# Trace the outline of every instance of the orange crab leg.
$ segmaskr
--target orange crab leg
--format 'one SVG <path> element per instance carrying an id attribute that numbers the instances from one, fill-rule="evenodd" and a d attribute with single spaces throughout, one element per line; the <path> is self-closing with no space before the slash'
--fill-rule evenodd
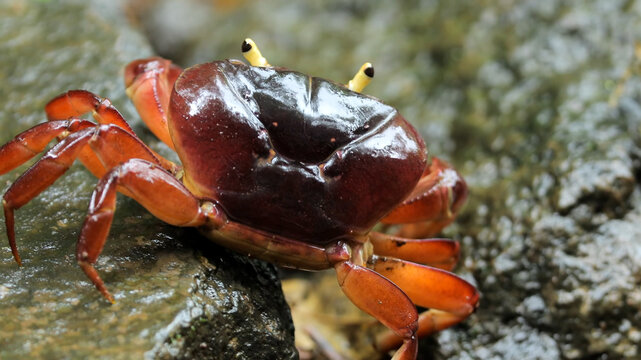
<path id="1" fill-rule="evenodd" d="M 50 150 L 14 182 L 4 195 L 2 202 L 5 216 L 7 233 L 12 252 L 17 263 L 22 264 L 16 246 L 14 224 L 14 210 L 18 209 L 24 205 L 52 184 L 63 174 L 64 174 L 87 145 L 93 146 L 100 159 L 106 166 L 111 167 L 132 157 L 147 159 L 157 164 L 162 164 L 138 138 L 115 125 L 103 125 L 96 127 L 86 128 L 68 136 Z"/>
<path id="2" fill-rule="evenodd" d="M 141 159 L 132 159 L 114 168 L 99 181 L 93 194 L 88 213 L 82 228 L 77 248 L 77 259 L 82 269 L 105 298 L 113 303 L 113 299 L 93 266 L 96 261 L 106 241 L 116 207 L 116 191 L 125 192 L 161 220 L 176 226 L 201 226 L 203 231 L 218 240 L 216 242 L 245 253 L 249 252 L 262 259 L 279 260 L 307 266 L 316 269 L 330 268 L 333 263 L 347 260 L 349 255 L 344 245 L 340 244 L 327 249 L 301 243 L 274 235 L 266 234 L 229 220 L 216 203 L 207 201 L 201 203 L 179 180 L 156 164 Z"/>
<path id="3" fill-rule="evenodd" d="M 104 99 L 86 90 L 71 90 L 56 97 L 47 103 L 45 107 L 45 112 L 49 120 L 63 120 L 84 115 L 85 114 L 91 112 L 96 121 L 102 124 L 112 124 L 120 127 L 133 135 L 135 133 L 117 110 L 108 99 Z"/>
<path id="4" fill-rule="evenodd" d="M 467 185 L 461 176 L 448 164 L 437 158 L 433 158 L 431 164 L 427 167 L 415 188 L 401 204 L 381 220 L 385 224 L 405 224 L 396 235 L 411 238 L 431 237 L 451 223 L 467 198 Z"/>
<path id="5" fill-rule="evenodd" d="M 37 125 L 21 133 L 12 140 L 0 147 L 0 175 L 8 172 L 27 161 L 39 153 L 43 151 L 49 142 L 61 134 L 75 132 L 86 128 L 96 126 L 92 122 L 80 119 L 54 121 Z"/>
<path id="6" fill-rule="evenodd" d="M 142 119 L 156 136 L 171 148 L 175 150 L 173 142 L 169 133 L 167 121 L 168 107 L 170 95 L 174 84 L 182 69 L 165 59 L 157 57 L 137 60 L 127 65 L 125 69 L 125 82 L 127 94 L 131 99 Z"/>
<path id="7" fill-rule="evenodd" d="M 303 243 L 295 240 L 272 234 L 264 233 L 249 226 L 227 220 L 223 213 L 217 214 L 215 218 L 210 216 L 209 224 L 201 229 L 204 234 L 222 246 L 241 253 L 248 253 L 253 256 L 280 266 L 312 271 L 331 268 L 335 263 L 349 259 L 349 252 L 341 242 L 336 245 L 325 248 Z"/>
<path id="8" fill-rule="evenodd" d="M 394 236 L 377 232 L 370 232 L 369 239 L 373 246 L 375 255 L 387 256 L 410 261 L 435 267 L 445 270 L 452 270 L 458 261 L 460 246 L 458 242 L 450 239 L 411 239 Z"/>
<path id="9" fill-rule="evenodd" d="M 418 315 L 415 307 L 408 296 L 392 282 L 374 271 L 347 261 L 339 263 L 335 266 L 340 287 L 349 299 L 359 308 L 377 319 L 392 331 L 396 339 L 401 340 L 403 344 L 394 355 L 393 359 L 415 359 L 417 352 L 417 340 L 416 333 L 418 326 Z"/>
<path id="10" fill-rule="evenodd" d="M 51 149 L 36 163 L 18 178 L 5 193 L 2 201 L 6 223 L 6 230 L 10 245 L 14 258 L 19 265 L 21 265 L 21 260 L 16 247 L 14 224 L 14 210 L 18 209 L 28 202 L 49 186 L 69 168 L 81 150 L 89 139 L 82 135 L 91 133 L 93 129 L 87 129 L 71 135 Z"/>
<path id="11" fill-rule="evenodd" d="M 49 120 L 58 120 L 67 119 L 80 116 L 91 112 L 95 120 L 100 124 L 110 125 L 115 125 L 121 128 L 133 136 L 138 138 L 125 119 L 111 103 L 108 99 L 100 97 L 86 90 L 71 90 L 52 99 L 45 107 L 45 111 Z M 109 167 L 105 168 L 101 162 L 89 148 L 84 148 L 78 156 L 81 161 L 96 177 L 101 178 L 106 172 Z M 166 169 L 173 172 L 177 170 L 176 165 L 165 159 L 154 151 L 149 149 L 153 154 L 155 158 L 159 160 Z"/>
<path id="12" fill-rule="evenodd" d="M 110 120 L 116 125 L 122 125 L 123 128 L 132 133 L 134 132 L 114 107 L 107 101 L 103 102 L 101 98 L 90 92 L 83 90 L 71 90 L 50 100 L 45 107 L 45 112 L 49 121 L 62 120 L 81 116 L 89 112 L 93 113 L 96 120 Z M 106 169 L 93 152 L 89 148 L 85 148 L 80 151 L 77 157 L 90 172 L 99 179 L 106 173 Z M 100 116 L 100 113 L 107 116 Z"/>
<path id="13" fill-rule="evenodd" d="M 193 226 L 203 224 L 205 220 L 205 214 L 199 205 L 199 201 L 174 177 L 156 164 L 140 159 L 131 159 L 122 165 L 115 167 L 101 179 L 92 195 L 87 217 L 85 219 L 77 246 L 76 257 L 81 268 L 104 297 L 113 303 L 113 297 L 106 288 L 102 280 L 93 266 L 102 250 L 108 236 L 116 206 L 116 191 L 123 189 L 157 217 L 164 221 L 177 226 Z M 156 196 L 163 193 L 162 197 Z"/>
<path id="14" fill-rule="evenodd" d="M 397 285 L 404 291 L 415 304 L 431 309 L 423 313 L 419 319 L 419 325 L 418 336 L 425 336 L 453 325 L 467 318 L 476 308 L 479 298 L 479 294 L 475 287 L 459 277 L 449 272 L 438 269 L 401 260 L 374 256 L 370 262 L 372 269 Z M 400 344 L 400 340 L 396 335 L 388 333 L 380 337 L 377 342 L 377 346 L 382 350 L 392 349 Z"/>

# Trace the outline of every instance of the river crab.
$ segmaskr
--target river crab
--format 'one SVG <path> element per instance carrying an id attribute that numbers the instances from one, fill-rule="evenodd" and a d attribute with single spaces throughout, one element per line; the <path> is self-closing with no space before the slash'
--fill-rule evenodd
<path id="1" fill-rule="evenodd" d="M 0 148 L 0 174 L 6 173 L 43 151 L 55 137 L 59 141 L 9 187 L 2 200 L 7 234 L 14 260 L 21 266 L 14 229 L 14 211 L 31 200 L 63 174 L 77 158 L 98 178 L 75 251 L 79 266 L 107 300 L 114 301 L 94 266 L 107 238 L 116 206 L 117 191 L 134 199 L 159 219 L 176 226 L 197 227 L 206 237 L 233 250 L 287 267 L 313 271 L 334 268 L 342 290 L 355 305 L 374 317 L 390 329 L 378 337 L 375 345 L 384 352 L 400 346 L 393 359 L 415 359 L 417 351 L 417 338 L 461 322 L 474 310 L 480 297 L 475 287 L 450 272 L 458 258 L 459 244 L 453 240 L 428 238 L 450 223 L 468 196 L 465 182 L 453 168 L 437 158 L 428 159 L 422 136 L 392 107 L 360 92 L 373 76 L 373 67 L 367 62 L 346 86 L 269 64 L 249 38 L 243 42 L 242 51 L 250 64 L 235 60 L 216 61 L 183 69 L 160 57 L 137 60 L 126 66 L 124 74 L 127 91 L 143 121 L 160 140 L 177 152 L 181 165 L 168 161 L 143 143 L 109 101 L 85 90 L 71 90 L 51 100 L 44 109 L 49 120 L 19 134 Z M 395 236 L 372 230 L 378 222 L 400 228 Z M 80 118 L 90 112 L 97 123 Z M 414 303 L 428 309 L 419 315 Z"/>

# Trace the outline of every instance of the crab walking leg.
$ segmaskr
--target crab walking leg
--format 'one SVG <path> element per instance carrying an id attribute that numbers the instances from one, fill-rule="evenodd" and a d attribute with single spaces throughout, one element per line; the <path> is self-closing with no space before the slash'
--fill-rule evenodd
<path id="1" fill-rule="evenodd" d="M 401 204 L 381 220 L 383 224 L 405 224 L 396 235 L 411 238 L 429 237 L 435 235 L 452 222 L 467 198 L 467 185 L 463 179 L 451 166 L 437 158 L 433 158 L 431 164 L 427 167 L 415 188 Z"/>
<path id="2" fill-rule="evenodd" d="M 111 124 L 119 126 L 128 132 L 134 134 L 133 130 L 118 111 L 111 103 L 108 99 L 104 99 L 86 90 L 71 90 L 56 97 L 48 102 L 45 107 L 45 112 L 49 120 L 64 120 L 74 117 L 78 117 L 91 112 L 93 116 L 99 124 Z"/>
<path id="3" fill-rule="evenodd" d="M 349 258 L 348 250 L 341 244 L 325 249 L 254 230 L 244 225 L 230 221 L 222 210 L 213 202 L 201 202 L 174 176 L 155 164 L 141 159 L 132 159 L 114 168 L 99 181 L 92 196 L 88 213 L 82 228 L 77 250 L 77 259 L 80 266 L 104 297 L 113 303 L 113 299 L 93 266 L 96 261 L 106 241 L 116 207 L 116 191 L 125 191 L 133 198 L 158 218 L 172 225 L 193 227 L 200 226 L 202 231 L 214 238 L 216 242 L 241 252 L 249 253 L 262 259 L 286 262 L 291 265 L 300 265 L 309 270 L 330 268 L 332 263 L 343 261 Z"/>
<path id="4" fill-rule="evenodd" d="M 240 253 L 248 253 L 252 256 L 285 267 L 313 271 L 331 268 L 336 263 L 349 259 L 349 253 L 343 243 L 324 248 L 304 243 L 273 234 L 268 234 L 254 229 L 249 226 L 228 220 L 223 212 L 210 212 L 208 224 L 200 229 L 207 237 L 212 239 L 218 244 Z"/>
<path id="5" fill-rule="evenodd" d="M 87 216 L 82 227 L 77 246 L 76 257 L 81 268 L 104 297 L 113 303 L 114 299 L 105 287 L 104 283 L 93 266 L 101 252 L 106 241 L 115 211 L 117 190 L 125 189 L 131 197 L 141 204 L 157 217 L 170 224 L 178 226 L 196 226 L 205 222 L 205 213 L 201 208 L 198 201 L 176 178 L 154 163 L 139 159 L 131 159 L 125 163 L 112 169 L 98 183 L 92 195 Z"/>
<path id="6" fill-rule="evenodd" d="M 71 90 L 52 99 L 45 107 L 45 111 L 49 120 L 62 120 L 71 118 L 81 116 L 87 113 L 92 113 L 93 117 L 99 124 L 108 125 L 115 125 L 137 138 L 136 135 L 122 115 L 118 111 L 111 103 L 108 99 L 100 97 L 88 91 L 82 90 Z M 95 154 L 89 148 L 85 148 L 78 156 L 85 166 L 98 178 L 102 177 L 108 169 L 101 166 L 101 162 L 97 159 Z M 171 171 L 176 170 L 176 166 L 172 163 L 150 149 L 149 149 L 165 168 Z"/>
<path id="7" fill-rule="evenodd" d="M 418 315 L 415 307 L 405 293 L 389 280 L 370 269 L 345 261 L 335 265 L 340 287 L 349 299 L 359 308 L 374 317 L 390 329 L 403 344 L 394 355 L 393 360 L 408 359 L 415 359 L 417 352 L 417 339 L 416 335 Z"/>
<path id="8" fill-rule="evenodd" d="M 158 138 L 171 148 L 175 150 L 168 128 L 168 110 L 169 100 L 174 83 L 182 71 L 181 68 L 171 63 L 171 61 L 158 57 L 143 59 L 132 62 L 126 66 L 124 74 L 127 95 L 130 97 L 142 119 L 154 134 Z"/>
<path id="9" fill-rule="evenodd" d="M 435 267 L 448 271 L 453 269 L 457 262 L 459 257 L 460 246 L 458 242 L 450 239 L 408 239 L 372 231 L 368 237 L 373 246 L 375 255 L 387 256 L 410 261 Z"/>
<path id="10" fill-rule="evenodd" d="M 475 287 L 459 277 L 446 271 L 397 259 L 373 256 L 369 263 L 371 268 L 401 288 L 415 304 L 431 309 L 421 314 L 419 321 L 418 336 L 425 336 L 458 323 L 468 317 L 474 310 L 478 304 L 479 294 Z M 383 351 L 394 348 L 402 340 L 394 334 L 386 333 L 377 339 L 377 347 Z"/>
<path id="11" fill-rule="evenodd" d="M 87 128 L 96 126 L 92 122 L 80 119 L 72 119 L 70 120 L 61 120 L 44 123 L 35 126 L 19 134 L 12 140 L 0 147 L 0 175 L 8 172 L 27 161 L 44 150 L 48 143 L 56 137 L 68 133 L 72 133 Z"/>
<path id="12" fill-rule="evenodd" d="M 63 174 L 65 173 L 88 144 L 96 151 L 101 162 L 110 168 L 133 157 L 146 159 L 160 165 L 160 162 L 138 138 L 115 125 L 103 125 L 99 126 L 85 129 L 69 135 L 51 149 L 13 183 L 4 195 L 2 202 L 6 221 L 6 230 L 12 252 L 17 263 L 21 266 L 21 260 L 16 247 L 14 224 L 14 211 L 24 205 L 52 184 Z"/>
<path id="13" fill-rule="evenodd" d="M 133 134 L 133 131 L 125 120 L 107 99 L 102 99 L 93 93 L 83 90 L 72 90 L 62 94 L 49 101 L 45 107 L 45 112 L 49 121 L 54 121 L 68 119 L 81 116 L 87 113 L 91 112 L 96 120 L 121 126 L 124 129 Z M 77 156 L 77 157 L 90 172 L 98 178 L 102 177 L 107 171 L 95 154 L 88 148 L 83 148 Z"/>
<path id="14" fill-rule="evenodd" d="M 48 187 L 69 168 L 88 141 L 94 129 L 86 129 L 69 136 L 50 150 L 12 184 L 4 195 L 2 203 L 3 205 L 6 224 L 6 229 L 9 242 L 14 258 L 19 265 L 21 265 L 21 259 L 18 252 L 15 239 L 14 218 L 14 210 L 18 209 L 28 202 Z"/>

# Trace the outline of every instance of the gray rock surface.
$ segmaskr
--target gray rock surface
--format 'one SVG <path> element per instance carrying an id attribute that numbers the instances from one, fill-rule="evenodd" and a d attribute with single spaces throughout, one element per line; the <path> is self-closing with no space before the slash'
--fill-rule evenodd
<path id="1" fill-rule="evenodd" d="M 96 180 L 80 165 L 75 165 L 66 175 L 26 206 L 16 212 L 17 242 L 24 264 L 21 269 L 16 265 L 6 244 L 3 219 L 0 252 L 0 359 L 56 359 L 65 358 L 135 359 L 253 359 L 296 358 L 290 314 L 281 292 L 276 270 L 273 266 L 233 254 L 210 243 L 193 230 L 178 229 L 163 224 L 131 200 L 120 196 L 112 233 L 96 266 L 118 302 L 110 306 L 94 288 L 75 262 L 75 243 Z M 141 136 L 163 153 L 169 153 L 144 128 L 125 95 L 121 69 L 127 62 L 154 53 L 143 36 L 131 28 L 117 3 L 108 1 L 33 1 L 5 0 L 0 3 L 0 144 L 36 124 L 46 120 L 43 110 L 46 101 L 67 90 L 82 88 L 110 98 Z M 0 177 L 0 189 L 3 193 L 27 166 Z"/>

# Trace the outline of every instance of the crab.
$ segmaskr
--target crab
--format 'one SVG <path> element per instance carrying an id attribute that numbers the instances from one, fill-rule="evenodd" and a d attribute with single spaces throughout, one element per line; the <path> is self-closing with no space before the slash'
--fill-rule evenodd
<path id="1" fill-rule="evenodd" d="M 107 239 L 116 206 L 117 191 L 134 199 L 158 218 L 174 226 L 197 227 L 204 236 L 227 248 L 286 267 L 313 271 L 334 268 L 341 289 L 354 304 L 389 328 L 375 340 L 381 352 L 397 349 L 392 359 L 415 359 L 419 338 L 463 321 L 476 307 L 480 296 L 474 286 L 450 272 L 459 257 L 459 243 L 450 239 L 413 238 L 436 233 L 452 221 L 467 197 L 465 181 L 452 167 L 435 157 L 429 160 L 422 136 L 394 108 L 360 92 L 374 75 L 372 64 L 364 64 L 347 86 L 268 64 L 251 38 L 243 41 L 242 50 L 250 65 L 237 60 L 216 61 L 183 69 L 160 57 L 135 60 L 125 67 L 124 75 L 127 91 L 143 121 L 158 138 L 178 154 L 180 165 L 165 159 L 141 141 L 110 101 L 85 90 L 71 90 L 51 100 L 45 107 L 48 121 L 26 130 L 0 148 L 0 174 L 4 174 L 42 152 L 55 137 L 59 141 L 12 184 L 2 199 L 9 243 L 16 262 L 21 265 L 14 228 L 14 213 L 63 175 L 77 158 L 98 179 L 77 244 L 76 256 L 79 266 L 107 301 L 115 302 L 94 266 Z M 378 222 L 399 227 L 395 235 L 372 230 Z M 96 122 L 80 118 L 90 112 Z M 414 304 L 427 308 L 420 316 Z"/>

